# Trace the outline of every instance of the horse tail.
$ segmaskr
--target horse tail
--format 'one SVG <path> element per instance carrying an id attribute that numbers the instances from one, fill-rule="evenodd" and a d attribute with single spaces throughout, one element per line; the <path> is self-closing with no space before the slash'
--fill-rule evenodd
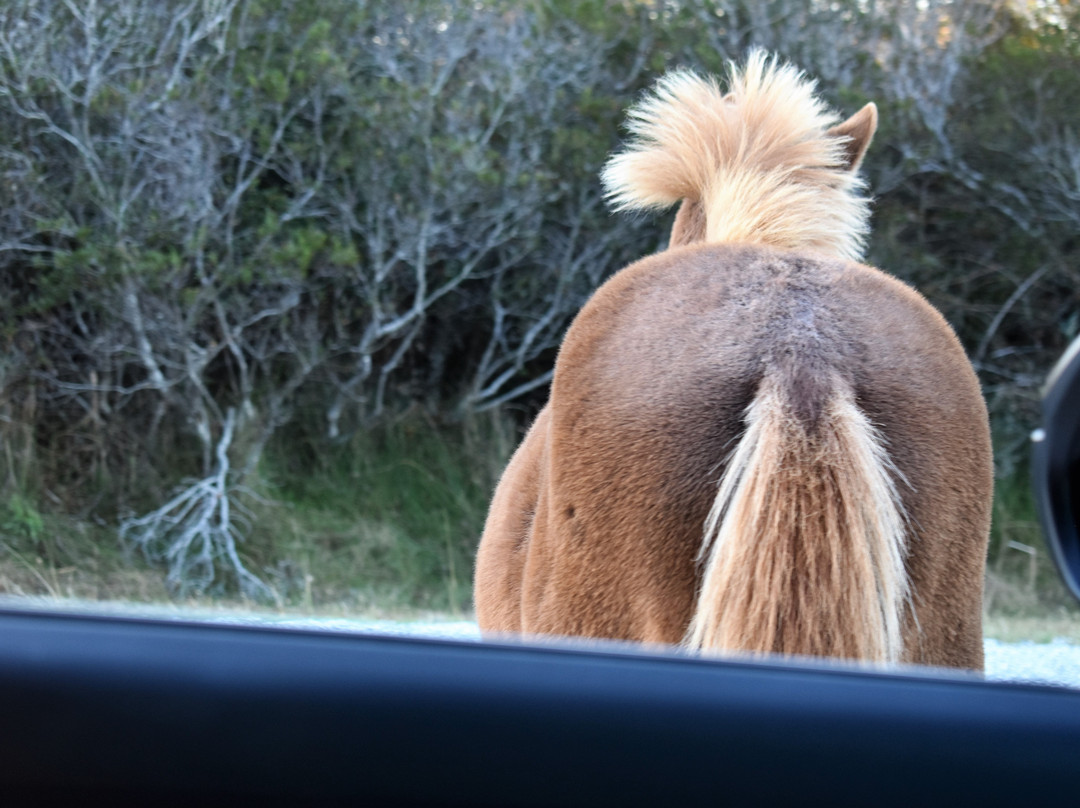
<path id="1" fill-rule="evenodd" d="M 695 649 L 840 657 L 876 661 L 898 661 L 902 650 L 901 624 L 908 593 L 904 510 L 894 481 L 900 477 L 887 456 L 882 437 L 856 405 L 851 387 L 837 378 L 823 386 L 822 407 L 811 417 L 800 411 L 777 374 L 767 375 L 746 415 L 746 430 L 729 462 L 707 521 L 699 561 L 706 558 L 701 588 L 685 642 Z"/>

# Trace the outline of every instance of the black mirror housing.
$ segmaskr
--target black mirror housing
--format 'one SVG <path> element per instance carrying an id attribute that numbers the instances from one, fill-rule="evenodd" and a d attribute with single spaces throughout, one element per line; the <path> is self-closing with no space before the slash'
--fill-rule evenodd
<path id="1" fill-rule="evenodd" d="M 1077 338 L 1054 367 L 1043 390 L 1042 425 L 1032 433 L 1033 448 L 1032 461 L 1033 485 L 1043 531 L 1055 562 L 1067 586 L 1074 596 L 1080 599 L 1080 338 Z"/>

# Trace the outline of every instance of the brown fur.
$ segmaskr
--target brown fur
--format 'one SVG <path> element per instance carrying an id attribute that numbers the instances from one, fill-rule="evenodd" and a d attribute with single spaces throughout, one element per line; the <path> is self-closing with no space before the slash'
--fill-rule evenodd
<path id="1" fill-rule="evenodd" d="M 715 115 L 698 115 L 704 135 L 686 123 L 674 138 L 680 149 L 697 141 L 697 151 L 680 152 L 685 177 L 674 176 L 669 143 L 648 128 L 670 110 L 652 97 L 637 111 L 640 140 L 629 153 L 651 155 L 660 177 L 650 177 L 646 160 L 634 163 L 635 180 L 606 173 L 618 205 L 654 205 L 660 188 L 675 184 L 683 199 L 668 250 L 628 266 L 600 288 L 575 319 L 559 352 L 550 399 L 499 481 L 478 554 L 475 585 L 477 618 L 483 631 L 606 637 L 720 650 L 806 654 L 982 668 L 981 597 L 992 482 L 987 417 L 975 376 L 955 336 L 942 317 L 917 293 L 887 274 L 848 260 L 866 225 L 858 182 L 828 177 L 857 168 L 877 122 L 872 105 L 839 125 L 806 96 L 813 87 L 797 73 L 753 55 L 744 75 L 735 70 L 728 95 L 713 94 L 733 141 L 716 140 Z M 780 209 L 763 228 L 760 199 L 717 208 L 714 200 L 740 197 L 709 188 L 715 163 L 744 190 L 757 187 L 769 198 L 806 201 L 813 189 L 833 202 L 800 206 L 802 222 Z M 771 179 L 782 174 L 800 188 L 777 191 Z M 725 153 L 733 142 L 743 144 L 740 161 Z M 740 109 L 757 128 L 739 129 Z M 662 89 L 659 96 L 678 106 L 679 95 Z M 859 204 L 838 204 L 837 190 Z M 808 168 L 797 161 L 822 159 Z"/>

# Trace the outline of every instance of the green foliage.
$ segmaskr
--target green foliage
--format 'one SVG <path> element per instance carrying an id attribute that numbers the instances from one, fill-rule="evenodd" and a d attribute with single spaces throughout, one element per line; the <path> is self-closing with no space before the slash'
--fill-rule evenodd
<path id="1" fill-rule="evenodd" d="M 44 528 L 44 520 L 34 505 L 27 497 L 15 492 L 10 495 L 0 512 L 0 532 L 37 541 Z"/>
<path id="2" fill-rule="evenodd" d="M 265 465 L 275 504 L 267 508 L 253 537 L 267 563 L 268 575 L 289 602 L 316 607 L 371 598 L 382 608 L 415 608 L 462 612 L 470 609 L 473 560 L 493 486 L 510 453 L 510 426 L 501 418 L 478 418 L 450 427 L 439 427 L 415 416 L 357 435 L 344 444 L 331 447 L 309 443 L 293 433 L 270 450 Z"/>

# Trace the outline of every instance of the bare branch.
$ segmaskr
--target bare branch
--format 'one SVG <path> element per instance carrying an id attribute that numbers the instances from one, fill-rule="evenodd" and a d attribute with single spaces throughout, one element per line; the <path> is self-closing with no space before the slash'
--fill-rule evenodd
<path id="1" fill-rule="evenodd" d="M 118 534 L 123 545 L 142 551 L 149 560 L 166 563 L 168 570 L 167 580 L 173 591 L 182 596 L 205 591 L 214 584 L 223 562 L 227 571 L 236 577 L 242 592 L 250 598 L 274 601 L 274 591 L 249 571 L 240 559 L 237 545 L 242 538 L 232 506 L 237 492 L 229 482 L 230 472 L 229 449 L 232 443 L 236 419 L 235 411 L 229 409 L 216 450 L 216 468 L 210 476 L 187 483 L 167 502 L 157 509 L 140 517 L 129 517 L 121 521 Z"/>

